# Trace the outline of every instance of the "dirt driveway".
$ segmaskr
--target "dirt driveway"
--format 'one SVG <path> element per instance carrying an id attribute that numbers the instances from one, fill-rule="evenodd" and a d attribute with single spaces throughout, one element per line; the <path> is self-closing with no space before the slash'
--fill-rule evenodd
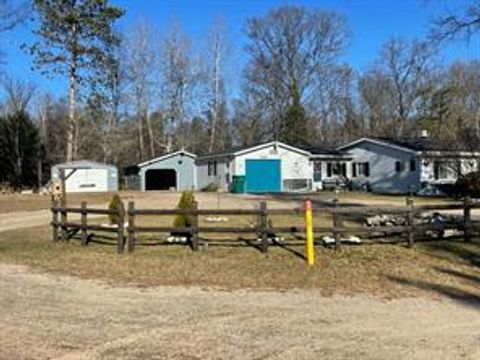
<path id="1" fill-rule="evenodd" d="M 393 300 L 389 301 L 360 296 L 324 298 L 315 292 L 294 290 L 286 292 L 241 290 L 232 292 L 213 289 L 174 287 L 141 288 L 129 287 L 116 287 L 102 282 L 34 273 L 24 267 L 0 264 L 0 359 L 7 359 L 280 359 L 480 359 L 480 305 L 422 298 Z"/>
<path id="2" fill-rule="evenodd" d="M 247 194 L 235 195 L 228 193 L 204 193 L 200 192 L 195 194 L 200 207 L 204 209 L 245 209 L 258 208 L 260 201 L 267 201 L 268 208 L 295 208 L 303 205 L 302 204 L 307 195 L 283 194 L 273 196 L 251 195 Z M 24 228 L 36 227 L 48 224 L 51 219 L 51 214 L 48 209 L 49 203 L 43 198 L 39 199 L 45 202 L 44 209 L 28 210 L 17 210 L 21 206 L 16 206 L 16 211 L 4 212 L 0 211 L 0 232 L 4 232 Z M 136 208 L 175 208 L 181 194 L 177 192 L 139 192 L 128 191 L 120 193 L 124 202 L 135 201 Z M 360 204 L 374 206 L 378 205 L 387 206 L 404 206 L 404 198 L 382 196 L 378 199 L 374 196 L 354 193 L 353 199 L 348 199 L 348 193 L 340 195 L 346 197 L 341 199 L 341 203 Z M 332 200 L 332 196 L 329 192 L 311 195 L 313 201 L 321 205 Z M 89 206 L 107 208 L 107 203 L 101 198 L 94 198 L 93 202 L 89 202 Z M 78 193 L 72 200 L 73 206 L 78 207 L 79 201 L 83 199 Z M 480 220 L 480 210 L 473 210 L 472 215 L 475 220 Z M 79 219 L 79 215 L 71 214 L 70 219 L 75 221 Z M 449 211 L 453 214 L 460 214 L 462 211 Z M 89 214 L 89 218 L 95 216 Z"/>

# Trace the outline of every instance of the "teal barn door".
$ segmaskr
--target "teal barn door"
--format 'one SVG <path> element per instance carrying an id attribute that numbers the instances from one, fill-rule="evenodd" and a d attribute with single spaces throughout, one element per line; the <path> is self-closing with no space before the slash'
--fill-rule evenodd
<path id="1" fill-rule="evenodd" d="M 273 159 L 266 160 L 260 159 L 246 159 L 246 192 L 253 193 L 260 193 L 281 192 L 281 160 Z"/>

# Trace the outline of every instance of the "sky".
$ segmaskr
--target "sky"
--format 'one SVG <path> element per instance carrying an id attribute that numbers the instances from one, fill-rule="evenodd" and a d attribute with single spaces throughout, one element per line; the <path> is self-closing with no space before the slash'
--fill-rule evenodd
<path id="1" fill-rule="evenodd" d="M 157 35 L 161 36 L 166 33 L 173 19 L 180 22 L 184 31 L 192 40 L 192 44 L 200 51 L 206 44 L 206 35 L 214 22 L 221 18 L 225 24 L 230 45 L 229 60 L 233 66 L 228 69 L 229 87 L 239 88 L 240 69 L 247 59 L 242 49 L 247 40 L 243 32 L 246 19 L 253 16 L 260 16 L 266 14 L 268 10 L 281 5 L 302 5 L 309 8 L 318 8 L 336 11 L 346 16 L 352 37 L 343 60 L 359 71 L 365 70 L 375 60 L 383 43 L 393 36 L 399 36 L 408 39 L 425 37 L 429 24 L 433 17 L 446 9 L 454 9 L 468 3 L 468 0 L 307 0 L 285 1 L 261 0 L 111 0 L 111 3 L 126 9 L 126 15 L 118 22 L 119 30 L 127 30 L 140 20 L 145 21 L 154 28 Z M 2 51 L 7 53 L 6 63 L 3 70 L 11 77 L 29 80 L 36 84 L 37 88 L 42 91 L 50 92 L 57 96 L 66 95 L 67 85 L 66 80 L 61 78 L 49 79 L 31 70 L 32 64 L 30 56 L 18 48 L 21 44 L 32 41 L 31 31 L 35 24 L 30 22 L 10 32 L 3 33 L 0 42 Z M 480 36 L 474 36 L 467 42 L 457 42 L 443 47 L 439 61 L 447 64 L 459 59 L 469 60 L 480 59 Z"/>

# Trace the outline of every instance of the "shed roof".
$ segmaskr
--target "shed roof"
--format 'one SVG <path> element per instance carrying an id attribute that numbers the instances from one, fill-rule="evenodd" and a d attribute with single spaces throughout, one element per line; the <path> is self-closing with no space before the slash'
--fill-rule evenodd
<path id="1" fill-rule="evenodd" d="M 196 155 L 192 153 L 188 152 L 184 150 L 179 150 L 177 151 L 165 154 L 156 158 L 134 165 L 139 168 L 150 165 L 154 163 L 160 162 L 175 156 L 187 156 L 195 159 Z"/>
<path id="2" fill-rule="evenodd" d="M 115 165 L 98 162 L 90 160 L 74 160 L 76 161 L 67 162 L 59 164 L 54 165 L 54 168 L 63 169 L 96 169 L 103 168 L 118 169 Z"/>

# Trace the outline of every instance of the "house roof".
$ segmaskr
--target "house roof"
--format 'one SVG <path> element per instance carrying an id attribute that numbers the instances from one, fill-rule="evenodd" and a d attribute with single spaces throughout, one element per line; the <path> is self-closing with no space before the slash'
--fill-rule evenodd
<path id="1" fill-rule="evenodd" d="M 173 152 L 162 155 L 153 159 L 148 160 L 144 162 L 134 165 L 135 166 L 139 168 L 161 161 L 162 161 L 175 156 L 188 156 L 192 158 L 196 158 L 196 155 L 192 153 L 188 152 L 184 150 L 179 150 L 174 152 Z"/>
<path id="2" fill-rule="evenodd" d="M 366 138 L 361 138 L 346 144 L 337 148 L 340 150 L 345 150 L 354 146 L 362 142 L 368 141 L 369 142 L 384 145 L 404 151 L 415 153 L 422 152 L 449 152 L 468 151 L 468 149 L 458 149 L 460 148 L 453 149 L 449 146 L 440 142 L 440 141 L 430 138 L 424 138 L 420 137 L 416 138 L 402 138 L 396 139 L 381 137 L 364 137 Z"/>
<path id="3" fill-rule="evenodd" d="M 336 149 L 328 147 L 323 147 L 318 145 L 314 145 L 312 146 L 306 146 L 300 147 L 304 150 L 308 152 L 313 155 L 345 155 L 345 152 L 338 149 Z"/>
<path id="4" fill-rule="evenodd" d="M 224 157 L 231 156 L 238 156 L 247 153 L 259 150 L 263 148 L 269 147 L 273 145 L 276 145 L 290 150 L 296 152 L 309 156 L 310 152 L 304 149 L 287 144 L 282 142 L 276 141 L 271 141 L 271 142 L 255 144 L 255 145 L 239 147 L 233 147 L 226 151 L 218 153 L 207 154 L 203 156 L 199 157 L 199 159 L 204 159 Z"/>
<path id="5" fill-rule="evenodd" d="M 404 147 L 416 151 L 442 151 L 451 150 L 449 147 L 435 139 L 418 137 L 418 138 L 391 139 L 389 138 L 375 138 L 380 141 L 381 141 L 398 146 Z"/>

